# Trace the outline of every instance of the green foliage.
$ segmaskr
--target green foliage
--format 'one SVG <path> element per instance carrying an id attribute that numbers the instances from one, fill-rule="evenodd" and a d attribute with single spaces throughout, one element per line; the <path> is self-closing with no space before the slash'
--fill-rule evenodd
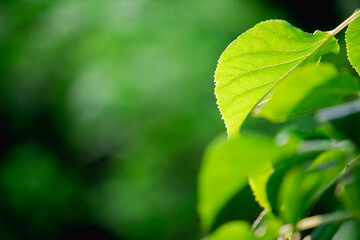
<path id="1" fill-rule="evenodd" d="M 273 168 L 269 163 L 268 168 L 264 173 L 260 174 L 250 175 L 249 178 L 249 183 L 253 192 L 254 196 L 256 200 L 259 204 L 261 206 L 266 210 L 271 211 L 271 207 L 269 202 L 268 202 L 266 190 L 266 185 L 268 181 L 269 178 L 273 172 Z"/>
<path id="2" fill-rule="evenodd" d="M 308 34 L 284 21 L 276 20 L 272 20 L 260 23 L 240 36 L 232 43 L 228 47 L 221 57 L 215 74 L 217 103 L 225 121 L 229 137 L 232 138 L 238 135 L 238 131 L 247 116 L 256 105 L 262 102 L 270 90 L 280 81 L 297 68 L 308 62 L 319 61 L 322 55 L 329 53 L 338 53 L 339 47 L 334 37 L 329 33 L 318 31 L 314 34 Z"/>
<path id="3" fill-rule="evenodd" d="M 355 68 L 359 75 L 360 75 L 360 18 L 357 18 L 349 24 L 349 26 L 346 32 L 346 36 L 347 50 L 348 58 L 353 67 Z"/>
<path id="4" fill-rule="evenodd" d="M 310 236 L 311 238 L 311 240 L 332 240 L 332 239 L 334 235 L 339 229 L 341 225 L 342 224 L 337 223 L 333 223 L 331 224 L 323 225 L 318 227 L 313 230 Z"/>
<path id="5" fill-rule="evenodd" d="M 355 221 L 346 221 L 348 222 L 344 222 L 339 229 L 334 235 L 332 239 L 333 240 L 344 240 L 342 239 L 351 240 L 355 240 L 359 239 L 359 227 L 357 222 Z"/>
<path id="6" fill-rule="evenodd" d="M 335 150 L 331 150 L 323 153 L 313 160 L 312 164 L 308 168 L 298 167 L 294 169 L 290 169 L 282 181 L 279 194 L 280 213 L 285 222 L 295 225 L 301 218 L 305 217 L 307 211 L 322 194 L 343 172 L 347 164 L 346 152 Z"/>
<path id="7" fill-rule="evenodd" d="M 209 229 L 214 221 L 215 217 L 220 210 L 226 203 L 233 196 L 247 184 L 249 176 L 268 175 L 268 169 L 277 162 L 291 154 L 291 150 L 289 146 L 277 146 L 275 142 L 270 138 L 262 136 L 250 135 L 228 141 L 223 137 L 215 140 L 206 151 L 201 169 L 199 175 L 199 203 L 198 208 L 204 229 Z M 261 151 L 256 150 L 261 146 Z"/>
<path id="8" fill-rule="evenodd" d="M 235 222 L 231 222 L 227 223 L 219 228 L 213 235 L 204 239 L 205 240 L 233 240 L 244 239 L 255 240 L 255 239 L 249 225 L 245 222 L 237 221 L 233 221 Z"/>
<path id="9" fill-rule="evenodd" d="M 343 180 L 339 186 L 340 192 L 339 191 L 339 196 L 343 201 L 345 206 L 354 213 L 356 218 L 360 221 L 360 190 L 359 192 L 360 186 L 360 170 L 358 166 L 350 173 L 348 178 Z"/>
<path id="10" fill-rule="evenodd" d="M 307 65 L 291 74 L 275 88 L 271 95 L 271 99 L 260 112 L 259 115 L 275 122 L 283 121 L 303 114 L 310 113 L 316 110 L 326 107 L 339 104 L 351 96 L 356 97 L 360 90 L 360 88 L 358 80 L 346 72 L 339 74 L 334 65 L 324 63 L 319 65 Z"/>
<path id="11" fill-rule="evenodd" d="M 237 137 L 240 128 L 249 114 L 254 111 L 256 117 L 263 117 L 275 123 L 282 121 L 293 121 L 305 114 L 312 117 L 327 107 L 334 106 L 344 112 L 341 116 L 351 115 L 354 111 L 349 112 L 346 102 L 359 98 L 359 79 L 346 72 L 339 72 L 335 65 L 320 62 L 322 56 L 328 53 L 337 53 L 339 49 L 335 35 L 348 25 L 346 39 L 350 63 L 359 71 L 360 61 L 360 12 L 357 11 L 330 33 L 318 31 L 314 34 L 308 34 L 282 20 L 272 20 L 260 23 L 237 38 L 222 54 L 215 75 L 216 86 L 215 91 L 221 113 L 225 121 L 229 139 L 219 138 L 210 145 L 205 154 L 199 175 L 199 211 L 203 229 L 208 232 L 219 212 L 231 198 L 249 183 L 257 201 L 265 209 L 251 227 L 253 234 L 243 234 L 248 231 L 246 226 L 241 227 L 234 223 L 223 225 L 206 239 L 296 239 L 310 233 L 310 239 L 324 240 L 329 239 L 357 239 L 357 229 L 360 223 L 360 193 L 359 188 L 360 170 L 360 139 L 352 142 L 341 129 L 335 128 L 331 122 L 322 122 L 314 120 L 315 128 L 308 132 L 289 126 L 281 130 L 279 134 L 270 136 L 247 134 Z M 238 229 L 242 234 L 236 235 L 236 230 L 230 238 L 232 229 Z M 323 215 L 310 217 L 315 214 Z"/>

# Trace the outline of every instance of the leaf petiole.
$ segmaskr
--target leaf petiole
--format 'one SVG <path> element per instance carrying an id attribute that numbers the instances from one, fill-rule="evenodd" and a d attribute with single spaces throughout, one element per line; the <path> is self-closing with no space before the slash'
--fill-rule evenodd
<path id="1" fill-rule="evenodd" d="M 296 228 L 297 230 L 302 231 L 310 229 L 317 227 L 321 225 L 327 224 L 335 222 L 342 222 L 350 219 L 354 217 L 354 214 L 350 212 L 335 212 L 329 214 L 313 216 L 311 217 L 305 218 L 301 220 L 297 223 Z"/>
<path id="2" fill-rule="evenodd" d="M 318 215 L 309 217 L 302 219 L 296 224 L 295 229 L 297 231 L 303 231 L 315 228 L 321 225 L 323 225 L 338 222 L 343 222 L 348 220 L 354 218 L 354 214 L 351 212 L 343 211 L 345 212 L 335 212 L 322 215 Z M 286 224 L 281 227 L 279 231 L 280 235 L 285 236 L 291 236 L 294 231 L 294 227 L 290 224 Z"/>
<path id="3" fill-rule="evenodd" d="M 360 11 L 357 11 L 353 14 L 337 27 L 333 30 L 329 32 L 331 36 L 335 36 L 337 34 L 343 29 L 347 26 L 353 21 L 360 16 Z"/>

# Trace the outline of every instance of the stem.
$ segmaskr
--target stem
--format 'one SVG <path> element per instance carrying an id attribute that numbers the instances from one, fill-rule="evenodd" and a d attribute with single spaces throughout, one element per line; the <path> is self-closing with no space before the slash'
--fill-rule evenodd
<path id="1" fill-rule="evenodd" d="M 341 222 L 350 219 L 354 217 L 353 213 L 349 212 L 334 212 L 336 213 L 332 213 L 323 215 L 318 215 L 302 219 L 297 223 L 296 228 L 297 230 L 301 231 L 314 228 L 320 225 L 326 224 L 334 222 Z"/>
<path id="2" fill-rule="evenodd" d="M 344 28 L 347 26 L 354 20 L 358 17 L 360 16 L 360 11 L 357 11 L 353 14 L 337 27 L 334 30 L 330 31 L 331 36 L 334 36 L 338 33 Z"/>

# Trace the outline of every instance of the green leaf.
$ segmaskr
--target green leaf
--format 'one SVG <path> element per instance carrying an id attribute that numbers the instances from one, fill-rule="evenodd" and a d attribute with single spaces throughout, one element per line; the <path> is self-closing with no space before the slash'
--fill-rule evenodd
<path id="1" fill-rule="evenodd" d="M 317 149 L 317 144 L 312 143 L 313 148 L 309 151 L 306 149 L 304 149 L 304 144 L 307 142 L 306 139 L 321 139 L 329 137 L 321 130 L 317 130 L 313 132 L 304 132 L 297 128 L 299 127 L 293 125 L 289 125 L 281 130 L 277 135 L 276 138 L 279 141 L 285 141 L 282 139 L 289 139 L 287 143 L 292 143 L 298 154 L 292 157 L 287 159 L 274 166 L 274 172 L 269 178 L 266 185 L 266 192 L 267 198 L 271 208 L 272 212 L 277 215 L 279 214 L 277 199 L 278 194 L 283 178 L 288 171 L 293 167 L 303 164 L 305 162 L 311 161 L 319 155 L 319 153 L 323 151 L 323 147 L 321 150 Z M 333 145 L 330 146 L 333 148 Z"/>
<path id="2" fill-rule="evenodd" d="M 332 224 L 321 225 L 316 228 L 311 232 L 310 239 L 313 240 L 332 240 L 332 239 L 334 235 L 338 230 L 339 229 L 341 224 L 339 223 L 330 223 Z"/>
<path id="3" fill-rule="evenodd" d="M 358 240 L 360 236 L 359 233 L 359 225 L 355 221 L 351 220 L 343 223 L 339 229 L 335 234 L 332 239 L 333 240 Z"/>
<path id="4" fill-rule="evenodd" d="M 254 176 L 250 176 L 249 181 L 250 186 L 253 192 L 254 196 L 256 200 L 259 204 L 262 207 L 266 210 L 270 212 L 271 212 L 271 207 L 267 197 L 266 186 L 267 182 L 274 170 L 273 169 L 270 163 L 267 170 L 261 174 L 258 174 Z"/>
<path id="5" fill-rule="evenodd" d="M 279 20 L 270 20 L 258 24 L 253 28 L 245 32 L 229 45 L 220 58 L 215 75 L 215 80 L 216 84 L 215 91 L 218 105 L 226 125 L 229 138 L 237 137 L 240 128 L 248 114 L 261 102 L 275 85 L 278 82 L 297 68 L 308 62 L 319 61 L 320 57 L 327 53 L 338 53 L 339 47 L 335 38 L 328 33 L 318 31 L 314 34 L 305 33 L 300 29 L 294 27 L 285 21 Z"/>
<path id="6" fill-rule="evenodd" d="M 264 171 L 249 176 L 249 184 L 254 195 L 255 199 L 259 204 L 262 207 L 270 213 L 272 212 L 271 204 L 270 204 L 267 193 L 267 187 L 268 181 L 274 171 L 273 165 L 269 163 L 266 165 L 264 165 Z M 275 137 L 275 138 L 279 144 L 284 144 L 290 149 L 296 150 L 301 140 L 296 129 L 291 126 L 281 130 Z"/>
<path id="7" fill-rule="evenodd" d="M 285 177 L 285 180 L 281 186 L 279 198 L 281 215 L 285 222 L 295 225 L 300 218 L 304 217 L 306 212 L 310 207 L 313 203 L 313 196 L 317 193 L 318 189 L 317 183 L 321 182 L 321 175 L 316 173 L 306 174 L 300 169 L 290 171 Z"/>
<path id="8" fill-rule="evenodd" d="M 220 227 L 213 234 L 208 237 L 207 237 L 203 240 L 255 240 L 255 238 L 252 232 L 248 223 L 241 221 L 234 221 L 225 224 Z"/>
<path id="9" fill-rule="evenodd" d="M 303 114 L 312 112 L 319 109 L 339 104 L 343 102 L 346 97 L 358 94 L 360 90 L 358 80 L 346 72 L 339 74 L 335 66 L 328 64 L 322 64 L 318 65 L 312 64 L 296 70 L 282 81 L 277 86 L 271 94 L 271 98 L 260 112 L 258 115 L 274 122 L 284 121 L 289 118 Z"/>
<path id="10" fill-rule="evenodd" d="M 358 220 L 360 223 L 360 191 L 359 193 L 360 185 L 360 167 L 358 166 L 353 169 L 349 175 L 349 177 L 343 181 L 339 188 L 340 189 L 342 190 L 339 194 L 340 199 L 342 200 L 344 204 L 349 210 L 353 212 L 355 216 Z"/>
<path id="11" fill-rule="evenodd" d="M 277 215 L 279 215 L 280 210 L 279 209 L 279 200 L 278 198 L 280 187 L 283 181 L 285 176 L 292 167 L 297 166 L 303 163 L 315 158 L 318 154 L 313 152 L 312 153 L 308 153 L 303 155 L 298 155 L 283 162 L 276 166 L 274 172 L 270 177 L 267 184 L 266 189 L 268 200 L 270 204 L 273 213 Z"/>
<path id="12" fill-rule="evenodd" d="M 211 144 L 206 151 L 199 175 L 199 198 L 198 209 L 202 224 L 203 230 L 209 230 L 216 216 L 223 206 L 240 190 L 247 184 L 249 175 L 254 176 L 257 174 L 265 172 L 268 168 L 269 164 L 274 163 L 291 154 L 293 149 L 286 145 L 278 147 L 272 139 L 264 136 L 254 135 L 246 135 L 240 138 L 228 141 L 224 138 L 218 138 Z"/>
<path id="13" fill-rule="evenodd" d="M 295 225 L 298 220 L 304 216 L 308 210 L 320 197 L 342 174 L 347 164 L 348 154 L 349 153 L 338 150 L 331 150 L 322 154 L 314 160 L 311 166 L 305 169 L 300 167 L 290 170 L 285 176 L 279 192 L 279 199 L 281 215 L 285 222 Z"/>
<path id="14" fill-rule="evenodd" d="M 360 75 L 360 17 L 358 17 L 350 23 L 346 32 L 346 38 L 347 52 L 348 58 L 351 64 L 356 70 L 359 75 Z M 359 11 L 358 9 L 356 12 Z"/>

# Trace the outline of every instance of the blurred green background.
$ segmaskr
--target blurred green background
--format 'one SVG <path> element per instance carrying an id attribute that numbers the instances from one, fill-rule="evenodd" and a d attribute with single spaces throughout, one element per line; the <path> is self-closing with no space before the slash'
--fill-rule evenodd
<path id="1" fill-rule="evenodd" d="M 240 34 L 260 21 L 272 18 L 286 19 L 294 25 L 310 32 L 317 29 L 330 30 L 352 13 L 358 2 L 342 0 L 325 1 L 317 7 L 310 1 L 228 0 L 0 0 L 0 137 L 0 239 L 69 239 L 73 237 L 93 239 L 197 239 L 201 236 L 196 209 L 196 177 L 205 146 L 217 135 L 225 132 L 213 92 L 213 76 L 218 58 L 227 45 Z M 272 127 L 269 123 L 258 120 L 249 120 L 246 128 L 254 130 Z M 336 63 L 341 68 L 347 67 L 344 49 Z"/>

